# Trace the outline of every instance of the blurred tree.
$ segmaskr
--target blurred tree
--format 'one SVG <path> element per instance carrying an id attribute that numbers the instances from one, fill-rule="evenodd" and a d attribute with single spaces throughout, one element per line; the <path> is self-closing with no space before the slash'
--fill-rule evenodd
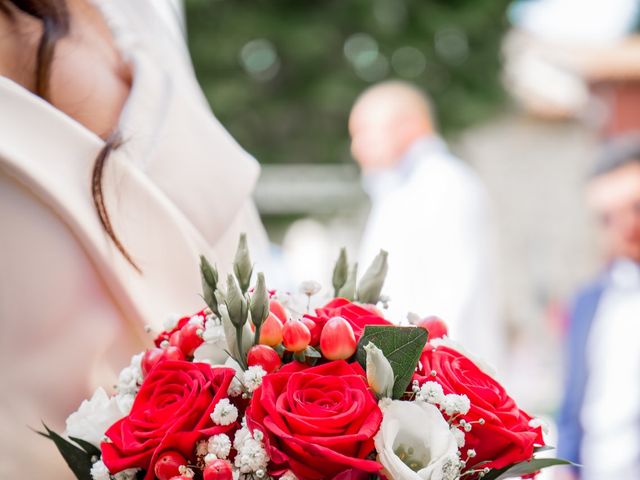
<path id="1" fill-rule="evenodd" d="M 347 122 L 349 109 L 359 93 L 370 84 L 384 79 L 401 78 L 414 82 L 432 94 L 443 131 L 448 134 L 485 118 L 499 107 L 503 99 L 499 81 L 499 45 L 506 26 L 504 12 L 509 0 L 186 0 L 189 43 L 197 75 L 216 115 L 242 145 L 263 163 L 340 162 L 349 161 Z"/>

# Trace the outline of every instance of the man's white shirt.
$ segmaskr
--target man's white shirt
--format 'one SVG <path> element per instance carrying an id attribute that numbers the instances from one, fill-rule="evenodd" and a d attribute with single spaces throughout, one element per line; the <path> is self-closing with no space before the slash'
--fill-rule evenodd
<path id="1" fill-rule="evenodd" d="M 500 360 L 503 344 L 502 330 L 497 323 L 488 201 L 484 187 L 477 176 L 469 167 L 449 153 L 443 141 L 436 137 L 426 137 L 414 143 L 396 168 L 364 178 L 364 186 L 372 201 L 372 207 L 361 245 L 360 268 L 362 273 L 381 248 L 389 252 L 389 271 L 383 292 L 391 298 L 387 317 L 396 323 L 405 323 L 407 314 L 413 312 L 421 316 L 438 315 L 448 324 L 450 337 L 494 364 Z"/>
<path id="2" fill-rule="evenodd" d="M 640 477 L 640 267 L 630 260 L 618 259 L 610 268 L 608 285 L 601 298 L 587 344 L 588 381 L 581 416 L 584 433 L 582 445 L 583 475 L 584 480 L 635 480 Z"/>

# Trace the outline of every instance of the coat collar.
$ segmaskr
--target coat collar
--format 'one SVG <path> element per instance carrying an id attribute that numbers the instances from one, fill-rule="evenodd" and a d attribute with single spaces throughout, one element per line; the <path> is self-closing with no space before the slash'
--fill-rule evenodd
<path id="1" fill-rule="evenodd" d="M 142 275 L 137 274 L 115 248 L 101 226 L 93 204 L 90 183 L 94 160 L 104 143 L 100 138 L 71 118 L 11 80 L 0 76 L 0 133 L 0 168 L 21 183 L 64 222 L 84 249 L 125 315 L 140 334 L 143 324 L 162 321 L 169 312 L 200 308 L 199 290 L 198 254 L 205 253 L 216 262 L 215 247 L 241 208 L 245 206 L 258 174 L 258 168 L 254 160 L 241 150 L 194 95 L 178 96 L 178 87 L 163 75 L 155 76 L 143 63 L 138 65 L 138 77 L 123 116 L 122 129 L 127 143 L 111 155 L 104 172 L 104 189 L 106 204 L 116 231 L 121 240 L 143 271 Z"/>

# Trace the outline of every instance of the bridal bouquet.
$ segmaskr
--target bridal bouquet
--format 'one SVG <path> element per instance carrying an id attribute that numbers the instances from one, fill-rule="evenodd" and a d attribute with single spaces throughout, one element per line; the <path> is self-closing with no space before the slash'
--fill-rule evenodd
<path id="1" fill-rule="evenodd" d="M 446 326 L 436 317 L 424 319 L 416 326 L 394 327 L 377 307 L 387 267 L 386 252 L 381 252 L 358 283 L 356 267 L 349 268 L 343 249 L 333 272 L 334 298 L 312 310 L 311 304 L 321 287 L 313 281 L 302 285 L 301 299 L 268 290 L 263 275 L 259 273 L 252 288 L 253 267 L 243 236 L 234 263 L 234 274 L 221 281 L 215 268 L 202 258 L 203 299 L 208 307 L 193 315 L 170 321 L 154 340 L 155 346 L 133 357 L 121 373 L 113 396 L 100 389 L 68 418 L 64 437 L 47 428 L 42 434 L 53 440 L 78 479 L 211 480 L 253 479 L 350 480 L 370 479 L 411 480 L 499 479 L 533 475 L 542 468 L 567 462 L 534 456 L 545 448 L 540 421 L 521 411 L 484 365 L 446 337 Z"/>

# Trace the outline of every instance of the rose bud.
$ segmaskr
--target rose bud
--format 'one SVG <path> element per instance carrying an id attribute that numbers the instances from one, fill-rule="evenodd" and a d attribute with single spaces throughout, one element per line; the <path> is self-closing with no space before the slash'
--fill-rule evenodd
<path id="1" fill-rule="evenodd" d="M 194 352 L 203 342 L 201 335 L 203 331 L 203 326 L 196 323 L 189 323 L 183 327 L 181 331 L 175 333 L 180 333 L 177 346 L 181 349 L 185 356 L 192 357 Z"/>
<path id="2" fill-rule="evenodd" d="M 168 360 L 185 360 L 185 357 L 181 350 L 177 347 L 171 345 L 164 348 L 153 348 L 146 351 L 143 356 L 141 362 L 141 368 L 145 378 L 155 365 L 161 361 Z"/>
<path id="3" fill-rule="evenodd" d="M 311 338 L 310 342 L 309 342 L 311 346 L 315 346 L 319 343 L 321 331 L 316 322 L 309 318 L 304 317 L 300 320 L 307 326 L 311 334 Z"/>
<path id="4" fill-rule="evenodd" d="M 233 473 L 231 465 L 227 460 L 220 459 L 216 459 L 210 463 L 204 468 L 203 473 L 203 480 L 233 480 Z"/>
<path id="5" fill-rule="evenodd" d="M 180 466 L 188 464 L 184 456 L 178 452 L 174 451 L 168 451 L 160 455 L 154 467 L 154 472 L 158 480 L 169 480 L 173 477 L 180 475 Z"/>
<path id="6" fill-rule="evenodd" d="M 440 338 L 448 334 L 448 331 L 446 323 L 443 320 L 436 316 L 430 316 L 420 320 L 417 324 L 417 326 L 426 329 L 428 332 L 429 340 Z"/>
<path id="7" fill-rule="evenodd" d="M 288 316 L 285 308 L 279 301 L 275 300 L 270 300 L 269 306 L 270 312 L 274 314 L 283 324 L 288 320 Z"/>
<path id="8" fill-rule="evenodd" d="M 293 352 L 299 352 L 305 350 L 309 345 L 311 338 L 311 334 L 307 326 L 299 320 L 295 319 L 290 319 L 285 324 L 282 331 L 283 339 L 283 343 L 286 349 Z"/>
<path id="9" fill-rule="evenodd" d="M 352 328 L 348 321 L 343 318 L 338 316 L 330 319 L 325 325 L 322 331 L 320 339 L 320 346 L 323 356 L 329 360 L 346 360 L 354 354 L 357 346 L 355 336 Z"/>
<path id="10" fill-rule="evenodd" d="M 254 345 L 249 351 L 247 357 L 247 362 L 248 366 L 260 365 L 267 373 L 271 373 L 281 366 L 281 358 L 274 349 L 266 345 Z"/>
<path id="11" fill-rule="evenodd" d="M 274 347 L 282 342 L 283 330 L 283 324 L 275 314 L 270 313 L 261 328 L 259 343 L 268 346 Z"/>
<path id="12" fill-rule="evenodd" d="M 393 370 L 388 360 L 380 349 L 370 341 L 364 348 L 366 352 L 366 371 L 368 383 L 372 390 L 377 394 L 379 398 L 385 397 L 389 398 L 392 396 L 395 379 Z"/>

